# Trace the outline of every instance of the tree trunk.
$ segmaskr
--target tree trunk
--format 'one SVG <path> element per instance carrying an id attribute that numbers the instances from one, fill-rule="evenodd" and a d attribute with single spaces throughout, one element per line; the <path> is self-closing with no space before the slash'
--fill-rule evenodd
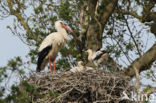
<path id="1" fill-rule="evenodd" d="M 99 29 L 99 27 L 97 23 L 92 23 L 91 25 L 90 23 L 87 33 L 87 49 L 97 50 L 98 49 L 102 47 L 102 34 Z"/>
<path id="2" fill-rule="evenodd" d="M 112 14 L 112 13 L 114 10 L 117 4 L 118 0 L 114 0 L 106 2 L 104 0 L 101 2 L 106 4 L 105 5 L 104 7 L 101 7 L 100 8 L 98 0 L 90 0 L 92 1 L 88 1 L 89 8 L 89 12 L 91 17 L 89 18 L 90 20 L 89 19 L 88 29 L 86 33 L 87 41 L 87 49 L 97 50 L 98 49 L 102 47 L 102 36 L 105 25 L 107 22 L 109 18 Z M 98 13 L 98 11 L 103 11 L 102 13 Z M 101 4 L 101 6 L 102 6 L 105 4 Z"/>

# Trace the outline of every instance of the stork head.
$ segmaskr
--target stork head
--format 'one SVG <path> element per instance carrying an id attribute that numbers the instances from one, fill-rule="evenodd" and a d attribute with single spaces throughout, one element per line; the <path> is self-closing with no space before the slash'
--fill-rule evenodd
<path id="1" fill-rule="evenodd" d="M 78 61 L 78 66 L 80 66 L 78 67 L 83 66 L 83 62 L 82 61 Z"/>
<path id="2" fill-rule="evenodd" d="M 71 32 L 73 31 L 69 29 L 63 22 L 64 21 L 59 20 L 55 22 L 55 26 L 58 31 L 60 28 L 63 28 L 69 31 L 70 32 Z"/>
<path id="3" fill-rule="evenodd" d="M 86 60 L 89 61 L 87 60 L 92 61 L 93 51 L 90 49 L 86 50 L 88 51 L 84 51 L 87 52 Z"/>
<path id="4" fill-rule="evenodd" d="M 90 49 L 89 48 L 86 52 L 88 53 L 88 55 L 92 54 L 92 50 Z"/>

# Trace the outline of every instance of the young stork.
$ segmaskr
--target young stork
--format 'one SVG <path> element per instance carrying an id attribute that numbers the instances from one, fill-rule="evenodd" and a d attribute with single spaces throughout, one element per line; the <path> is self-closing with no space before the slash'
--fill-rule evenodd
<path id="1" fill-rule="evenodd" d="M 84 69 L 83 62 L 82 61 L 78 61 L 78 63 L 77 67 L 75 67 L 71 69 L 69 70 L 74 73 L 78 72 L 82 72 Z"/>
<path id="2" fill-rule="evenodd" d="M 89 61 L 94 63 L 95 66 L 97 66 L 102 63 L 102 62 L 107 61 L 107 60 L 109 56 L 109 54 L 104 50 L 106 49 L 102 48 L 100 49 L 95 52 L 90 49 L 89 48 L 86 52 L 88 53 L 88 59 Z"/>
<path id="3" fill-rule="evenodd" d="M 109 55 L 105 50 L 106 49 L 102 48 L 100 49 L 95 52 L 90 49 L 89 48 L 86 52 L 88 53 L 88 58 L 89 62 L 93 62 L 95 66 L 100 66 L 102 64 L 106 66 L 107 67 L 109 67 L 109 70 L 112 71 L 119 71 L 118 65 L 116 63 Z"/>
<path id="4" fill-rule="evenodd" d="M 82 72 L 92 70 L 94 69 L 92 67 L 88 67 L 84 66 L 82 61 L 78 61 L 78 63 L 77 67 L 73 67 L 75 68 L 70 69 L 70 72 L 77 73 L 78 72 Z"/>
<path id="5" fill-rule="evenodd" d="M 47 36 L 43 41 L 40 46 L 38 50 L 39 51 L 38 54 L 38 58 L 36 71 L 39 72 L 44 69 L 48 62 L 49 59 L 50 73 L 51 71 L 51 59 L 53 62 L 54 72 L 56 72 L 55 61 L 55 59 L 59 51 L 61 46 L 63 45 L 69 40 L 68 35 L 66 31 L 67 29 L 69 32 L 73 32 L 71 30 L 64 25 L 63 21 L 58 20 L 58 21 L 55 22 L 55 26 L 57 30 L 57 32 L 52 33 Z"/>

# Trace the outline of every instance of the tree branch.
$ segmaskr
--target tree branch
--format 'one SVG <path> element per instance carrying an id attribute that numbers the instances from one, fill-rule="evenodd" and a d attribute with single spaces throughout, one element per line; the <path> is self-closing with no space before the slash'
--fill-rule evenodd
<path id="1" fill-rule="evenodd" d="M 126 15 L 130 15 L 136 18 L 140 21 L 142 21 L 142 17 L 137 14 L 136 12 L 132 11 L 127 11 L 120 9 L 118 9 L 114 12 L 125 14 Z"/>
<path id="2" fill-rule="evenodd" d="M 89 15 L 87 13 L 89 8 L 87 2 L 88 1 L 84 1 L 82 7 L 81 5 L 80 16 L 80 23 L 81 29 L 81 33 L 79 37 L 81 40 L 81 37 L 83 37 L 87 31 L 89 22 Z"/>
<path id="3" fill-rule="evenodd" d="M 156 42 L 150 49 L 139 58 L 138 58 L 132 62 L 130 66 L 129 67 L 124 69 L 122 72 L 124 72 L 124 74 L 128 76 L 133 77 L 135 76 L 135 69 L 134 71 L 133 67 L 137 67 L 135 68 L 138 69 L 139 73 L 146 70 L 150 69 L 150 68 L 152 64 L 156 59 Z"/>
<path id="4" fill-rule="evenodd" d="M 104 26 L 106 24 L 109 18 L 112 14 L 112 13 L 114 10 L 114 9 L 117 5 L 118 0 L 112 0 L 106 5 L 104 13 L 101 15 L 101 20 L 100 21 Z"/>
<path id="5" fill-rule="evenodd" d="M 93 18 L 95 15 L 96 6 L 98 1 L 99 0 L 89 0 L 88 3 L 89 7 L 88 5 L 89 9 L 89 12 Z"/>
<path id="6" fill-rule="evenodd" d="M 140 86 L 141 88 L 140 83 L 140 77 L 138 69 L 135 67 L 133 67 L 133 68 L 135 72 L 136 78 L 136 86 L 135 86 L 137 90 L 137 92 L 140 96 Z"/>
<path id="7" fill-rule="evenodd" d="M 136 47 L 138 53 L 141 58 L 141 53 L 138 45 L 136 41 L 130 28 L 128 23 L 127 19 L 123 16 L 128 30 L 133 41 Z"/>
<path id="8" fill-rule="evenodd" d="M 156 87 L 152 87 L 146 92 L 147 96 L 148 96 L 153 93 L 156 92 Z"/>
<path id="9" fill-rule="evenodd" d="M 151 0 L 149 3 L 144 5 L 143 7 L 142 18 L 142 22 L 149 22 L 153 20 L 154 19 L 156 18 L 153 18 L 151 10 L 153 7 L 154 9 L 155 3 L 156 2 Z"/>
<path id="10" fill-rule="evenodd" d="M 10 14 L 16 16 L 16 17 L 20 23 L 24 28 L 26 31 L 26 32 L 29 36 L 30 37 L 37 42 L 40 42 L 42 40 L 39 38 L 35 35 L 33 35 L 33 34 L 28 24 L 29 23 L 26 23 L 24 19 L 20 14 L 21 13 L 13 9 L 13 5 L 11 0 L 7 0 L 8 6 L 10 10 Z M 20 8 L 21 7 L 16 7 L 18 8 L 17 10 L 21 9 Z M 19 4 L 17 5 L 19 6 Z"/>

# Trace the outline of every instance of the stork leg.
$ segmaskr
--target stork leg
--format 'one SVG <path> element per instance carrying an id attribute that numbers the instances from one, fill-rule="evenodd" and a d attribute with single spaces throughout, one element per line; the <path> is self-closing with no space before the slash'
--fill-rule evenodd
<path id="1" fill-rule="evenodd" d="M 50 72 L 52 72 L 51 69 L 51 62 L 50 57 L 49 55 L 49 60 Z"/>
<path id="2" fill-rule="evenodd" d="M 54 68 L 54 72 L 56 72 L 55 61 L 55 57 L 53 63 Z"/>

